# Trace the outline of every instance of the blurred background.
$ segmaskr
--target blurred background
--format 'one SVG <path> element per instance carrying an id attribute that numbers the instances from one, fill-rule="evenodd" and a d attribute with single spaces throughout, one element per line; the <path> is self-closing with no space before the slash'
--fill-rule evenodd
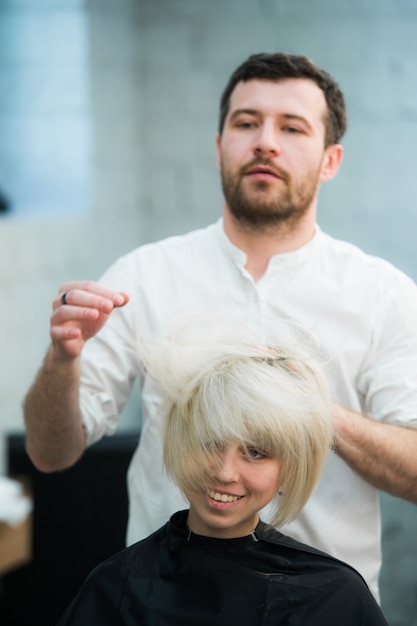
<path id="1" fill-rule="evenodd" d="M 357 244 L 366 251 L 386 258 L 416 280 L 417 174 L 417 2 L 411 0 L 0 0 L 0 474 L 6 471 L 6 434 L 23 431 L 21 401 L 46 351 L 51 303 L 63 280 L 97 278 L 120 255 L 143 243 L 203 226 L 219 218 L 223 203 L 215 159 L 215 137 L 219 96 L 231 71 L 251 52 L 278 51 L 306 54 L 335 76 L 345 94 L 349 117 L 344 164 L 336 179 L 324 185 L 320 198 L 319 223 L 329 233 Z M 417 507 L 381 493 L 385 563 L 381 579 L 383 607 L 391 626 L 417 626 Z M 120 421 L 122 431 L 138 431 L 138 399 L 134 394 Z"/>

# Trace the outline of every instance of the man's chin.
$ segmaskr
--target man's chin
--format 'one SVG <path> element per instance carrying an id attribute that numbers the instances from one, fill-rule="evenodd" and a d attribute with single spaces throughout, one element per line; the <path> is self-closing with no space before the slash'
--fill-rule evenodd
<path id="1" fill-rule="evenodd" d="M 264 207 L 257 205 L 256 208 L 247 207 L 243 208 L 242 207 L 231 209 L 231 213 L 238 222 L 245 222 L 249 224 L 264 226 L 271 226 L 278 223 L 293 219 L 297 212 L 292 209 L 278 209 L 275 207 Z"/>
<path id="2" fill-rule="evenodd" d="M 261 208 L 253 209 L 239 207 L 241 208 L 235 209 L 229 208 L 231 214 L 235 222 L 242 230 L 260 233 L 273 232 L 283 228 L 293 230 L 302 219 L 305 212 L 284 208 L 277 210 L 276 207 L 273 209 Z"/>

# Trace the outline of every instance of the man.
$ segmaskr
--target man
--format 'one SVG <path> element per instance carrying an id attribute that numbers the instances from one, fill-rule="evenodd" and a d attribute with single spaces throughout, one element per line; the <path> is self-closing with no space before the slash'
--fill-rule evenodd
<path id="1" fill-rule="evenodd" d="M 43 365 L 24 402 L 28 451 L 39 470 L 52 471 L 71 466 L 82 454 L 86 446 L 112 432 L 135 379 L 139 378 L 143 407 L 143 424 L 140 443 L 129 470 L 130 512 L 128 543 L 140 539 L 163 524 L 170 514 L 182 506 L 181 495 L 162 471 L 161 417 L 159 408 L 164 397 L 156 381 L 147 375 L 140 358 L 139 332 L 152 341 L 163 340 L 176 313 L 225 312 L 243 320 L 260 333 L 268 333 L 272 320 L 279 327 L 281 321 L 312 333 L 330 364 L 336 434 L 333 449 L 318 487 L 300 516 L 283 531 L 356 566 L 377 596 L 377 581 L 380 565 L 380 528 L 377 488 L 417 503 L 417 311 L 417 289 L 413 282 L 386 262 L 365 255 L 355 247 L 328 237 L 315 225 L 320 184 L 336 176 L 344 153 L 340 142 L 347 125 L 343 97 L 334 79 L 303 56 L 264 53 L 250 57 L 233 73 L 222 97 L 217 152 L 225 198 L 223 220 L 208 228 L 137 249 L 114 263 L 100 282 L 67 282 L 54 300 L 51 321 L 51 344 Z"/>

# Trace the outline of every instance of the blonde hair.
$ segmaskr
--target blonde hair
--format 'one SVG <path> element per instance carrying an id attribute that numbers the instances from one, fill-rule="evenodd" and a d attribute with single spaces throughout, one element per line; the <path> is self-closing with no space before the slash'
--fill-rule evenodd
<path id="1" fill-rule="evenodd" d="M 332 438 L 331 398 L 326 379 L 316 359 L 295 347 L 260 344 L 257 336 L 240 322 L 219 323 L 219 316 L 181 316 L 173 328 L 166 348 L 153 352 L 148 361 L 149 370 L 159 381 L 167 395 L 164 447 L 164 463 L 170 476 L 182 490 L 205 487 L 209 471 L 208 446 L 212 450 L 235 440 L 245 447 L 249 444 L 281 461 L 280 477 L 282 493 L 271 521 L 275 526 L 281 526 L 297 517 L 319 479 Z"/>

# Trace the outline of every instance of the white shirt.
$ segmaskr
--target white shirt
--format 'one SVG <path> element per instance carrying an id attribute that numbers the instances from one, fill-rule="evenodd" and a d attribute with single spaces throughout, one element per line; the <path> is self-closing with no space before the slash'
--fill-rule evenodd
<path id="1" fill-rule="evenodd" d="M 130 304 L 114 311 L 102 331 L 87 343 L 83 352 L 81 397 L 83 416 L 90 444 L 104 435 L 112 434 L 135 379 L 139 378 L 143 408 L 143 421 L 140 440 L 129 470 L 130 516 L 128 530 L 128 544 L 141 539 L 163 525 L 173 512 L 188 504 L 164 472 L 162 460 L 161 414 L 158 409 L 161 399 L 151 380 L 143 376 L 137 342 L 139 328 L 147 338 L 162 338 L 167 334 L 172 320 L 178 313 L 224 313 L 242 320 L 259 332 L 266 331 L 272 320 L 289 320 L 310 331 L 318 340 L 322 354 L 329 357 L 331 385 L 334 401 L 388 423 L 417 423 L 417 288 L 413 281 L 387 262 L 367 255 L 352 245 L 334 239 L 317 229 L 314 238 L 299 250 L 272 257 L 265 275 L 257 283 L 245 269 L 246 255 L 227 239 L 221 220 L 205 229 L 140 247 L 117 261 L 102 278 L 104 283 L 131 296 Z M 281 530 L 297 539 L 327 552 L 351 564 L 364 576 L 375 595 L 381 560 L 378 492 L 354 472 L 335 453 L 331 453 L 318 486 L 298 519 Z"/>

